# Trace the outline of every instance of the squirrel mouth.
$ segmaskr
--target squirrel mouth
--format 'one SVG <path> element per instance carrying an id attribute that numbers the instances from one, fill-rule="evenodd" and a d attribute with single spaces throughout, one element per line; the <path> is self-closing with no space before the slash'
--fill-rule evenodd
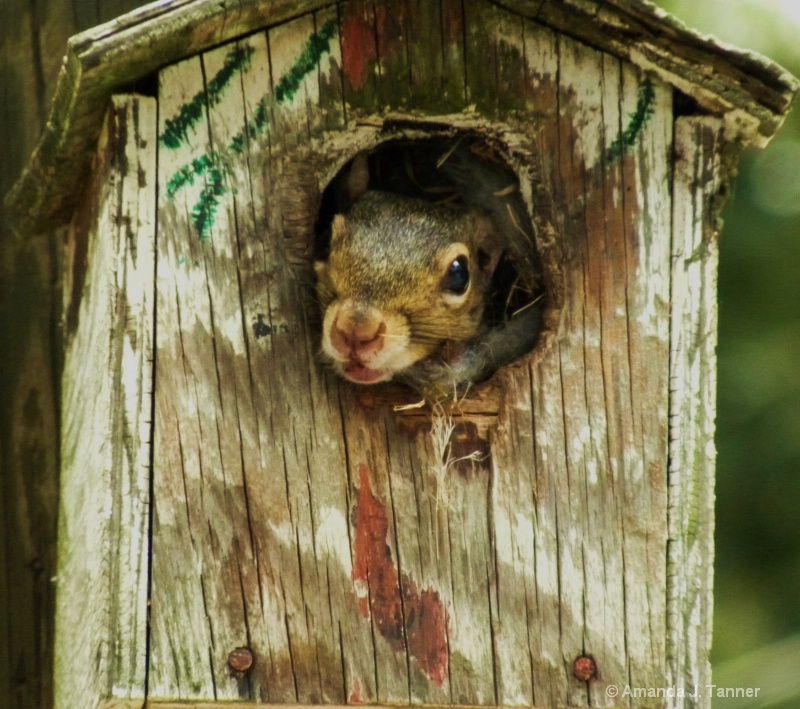
<path id="1" fill-rule="evenodd" d="M 363 384 L 373 384 L 391 379 L 394 373 L 393 371 L 384 369 L 372 369 L 362 363 L 355 361 L 351 361 L 342 364 L 342 372 L 347 379 L 356 383 Z"/>

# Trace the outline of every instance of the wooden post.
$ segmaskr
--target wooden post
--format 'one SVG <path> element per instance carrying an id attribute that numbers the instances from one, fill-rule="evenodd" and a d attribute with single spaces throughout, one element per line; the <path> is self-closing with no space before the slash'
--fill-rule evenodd
<path id="1" fill-rule="evenodd" d="M 352 0 L 334 5 L 274 2 L 280 23 L 246 1 L 233 26 L 253 16 L 259 31 L 233 40 L 217 3 L 183 3 L 174 14 L 207 12 L 187 24 L 186 51 L 158 72 L 158 97 L 116 96 L 109 112 L 66 247 L 61 519 L 55 689 L 57 707 L 210 707 L 212 702 L 290 704 L 708 707 L 711 594 L 716 237 L 715 202 L 740 143 L 730 138 L 760 125 L 769 134 L 778 99 L 748 111 L 744 99 L 703 84 L 696 92 L 704 103 L 688 116 L 672 70 L 690 62 L 677 44 L 669 66 L 657 60 L 662 35 L 643 40 L 659 19 L 641 9 L 637 53 L 619 41 L 620 26 L 600 12 L 565 17 L 562 3 L 421 2 Z M 397 409 L 415 397 L 392 386 L 361 389 L 338 379 L 318 363 L 319 329 L 311 266 L 314 227 L 324 186 L 354 153 L 395 137 L 414 138 L 477 130 L 500 147 L 519 177 L 544 262 L 550 307 L 537 351 L 449 406 Z M 54 220 L 75 189 L 64 181 L 34 188 L 35 166 L 17 187 L 28 219 Z M 128 38 L 136 57 L 158 36 L 158 57 L 168 50 L 164 24 Z M 36 212 L 50 190 L 57 198 L 52 213 Z M 84 106 L 80 124 L 92 126 L 98 117 Z M 75 69 L 70 96 L 86 92 Z M 97 58 L 88 39 L 81 56 Z"/>

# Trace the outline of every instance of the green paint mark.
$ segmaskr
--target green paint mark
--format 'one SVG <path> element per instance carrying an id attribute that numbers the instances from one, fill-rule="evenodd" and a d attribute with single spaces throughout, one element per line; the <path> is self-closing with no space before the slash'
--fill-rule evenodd
<path id="1" fill-rule="evenodd" d="M 634 145 L 638 136 L 654 114 L 655 90 L 651 80 L 647 78 L 639 88 L 635 112 L 629 115 L 630 120 L 624 131 L 617 137 L 609 148 L 606 157 L 609 162 L 622 157 L 625 152 Z"/>
<path id="2" fill-rule="evenodd" d="M 207 183 L 192 211 L 192 220 L 202 242 L 208 238 L 213 224 L 219 199 L 226 191 L 224 184 L 224 170 L 218 167 L 212 167 L 207 172 Z"/>
<path id="3" fill-rule="evenodd" d="M 323 56 L 330 51 L 330 42 L 335 32 L 335 21 L 329 21 L 323 25 L 319 32 L 311 35 L 301 54 L 286 74 L 279 80 L 273 97 L 265 96 L 259 101 L 252 117 L 223 151 L 211 151 L 185 165 L 172 176 L 167 185 L 167 195 L 172 200 L 179 190 L 201 178 L 206 179 L 206 184 L 192 211 L 192 221 L 202 241 L 209 237 L 220 198 L 226 193 L 225 176 L 228 172 L 226 157 L 233 155 L 242 155 L 249 139 L 254 139 L 263 134 L 269 122 L 269 111 L 270 99 L 280 104 L 294 97 L 302 82 L 319 64 Z M 227 56 L 225 65 L 209 83 L 206 92 L 200 93 L 183 106 L 177 118 L 169 120 L 161 137 L 161 143 L 170 148 L 178 147 L 190 129 L 202 114 L 203 101 L 207 100 L 210 106 L 220 102 L 224 87 L 229 83 L 234 72 L 246 69 L 250 62 L 253 49 L 248 47 L 245 52 L 231 51 Z"/>
<path id="4" fill-rule="evenodd" d="M 193 184 L 196 177 L 202 176 L 211 168 L 221 163 L 221 154 L 217 151 L 213 151 L 197 158 L 190 163 L 184 166 L 172 176 L 167 185 L 167 195 L 171 200 L 179 190 L 188 184 Z"/>
<path id="5" fill-rule="evenodd" d="M 188 102 L 182 106 L 178 116 L 167 120 L 164 130 L 160 138 L 162 144 L 170 148 L 177 148 L 188 136 L 189 130 L 193 128 L 202 117 L 206 105 L 210 107 L 219 103 L 222 98 L 225 89 L 230 82 L 235 73 L 245 70 L 249 65 L 253 54 L 255 50 L 251 47 L 237 46 L 226 54 L 224 65 L 208 83 L 207 88 L 197 94 Z"/>
<path id="6" fill-rule="evenodd" d="M 304 78 L 318 66 L 323 55 L 330 50 L 330 41 L 334 34 L 335 28 L 333 21 L 329 21 L 321 28 L 320 32 L 311 35 L 308 42 L 301 55 L 286 74 L 280 80 L 275 89 L 276 100 L 280 104 L 286 99 L 292 99 L 299 88 Z"/>

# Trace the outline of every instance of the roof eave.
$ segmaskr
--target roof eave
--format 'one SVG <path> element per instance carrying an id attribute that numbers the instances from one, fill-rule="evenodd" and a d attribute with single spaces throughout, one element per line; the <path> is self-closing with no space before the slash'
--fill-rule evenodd
<path id="1" fill-rule="evenodd" d="M 235 38 L 333 4 L 327 0 L 160 0 L 70 38 L 55 93 L 47 126 L 25 169 L 5 199 L 8 215 L 16 231 L 27 234 L 47 232 L 69 220 L 96 144 L 110 94 L 130 87 L 167 64 L 173 63 Z M 684 24 L 646 0 L 492 0 L 497 4 L 637 65 L 695 99 L 704 110 L 723 116 L 729 128 L 729 138 L 756 145 L 764 145 L 780 126 L 800 87 L 800 82 L 779 65 L 752 52 L 738 50 L 687 28 Z"/>

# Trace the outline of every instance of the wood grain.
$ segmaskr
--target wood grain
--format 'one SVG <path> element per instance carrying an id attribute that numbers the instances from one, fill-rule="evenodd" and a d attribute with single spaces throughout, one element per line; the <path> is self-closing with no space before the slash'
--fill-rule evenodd
<path id="1" fill-rule="evenodd" d="M 92 188 L 70 231 L 66 261 L 67 271 L 65 315 L 69 339 L 64 363 L 59 540 L 60 544 L 56 622 L 55 706 L 89 706 L 102 696 L 144 696 L 146 667 L 152 401 L 153 303 L 155 224 L 155 99 L 118 97 L 109 111 L 93 172 Z"/>

